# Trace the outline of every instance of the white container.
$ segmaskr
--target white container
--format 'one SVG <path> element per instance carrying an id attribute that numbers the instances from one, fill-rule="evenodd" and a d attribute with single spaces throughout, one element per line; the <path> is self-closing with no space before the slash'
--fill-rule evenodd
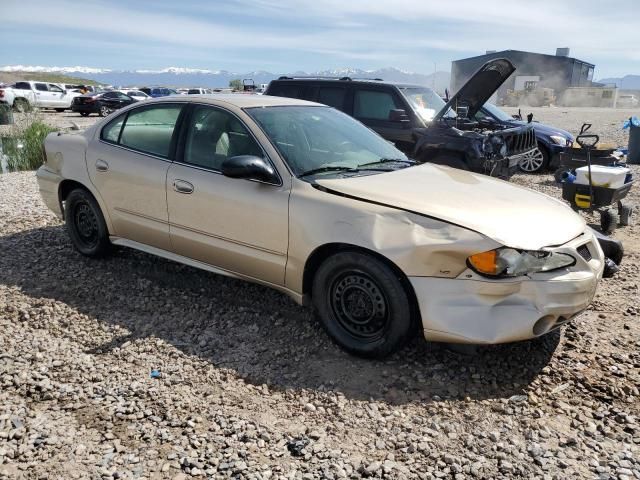
<path id="1" fill-rule="evenodd" d="M 592 165 L 591 169 L 592 181 L 592 186 L 599 186 L 609 188 L 619 188 L 623 186 L 626 176 L 631 170 L 625 167 L 613 167 L 596 165 Z M 576 178 L 575 183 L 578 184 L 589 185 L 589 170 L 587 166 L 576 168 Z"/>

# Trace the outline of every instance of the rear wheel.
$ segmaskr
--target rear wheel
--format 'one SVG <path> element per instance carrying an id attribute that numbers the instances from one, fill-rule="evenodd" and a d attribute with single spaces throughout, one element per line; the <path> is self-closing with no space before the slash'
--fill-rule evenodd
<path id="1" fill-rule="evenodd" d="M 400 280 L 390 267 L 369 255 L 356 252 L 343 252 L 330 257 L 320 266 L 313 281 L 312 298 L 316 313 L 323 327 L 337 344 L 350 353 L 365 357 L 382 358 L 398 350 L 405 344 L 412 325 L 410 299 Z"/>
<path id="2" fill-rule="evenodd" d="M 549 163 L 549 154 L 544 146 L 538 143 L 537 147 L 533 150 L 529 152 L 520 160 L 519 165 L 520 170 L 526 173 L 537 173 L 541 172 L 547 168 Z"/>
<path id="3" fill-rule="evenodd" d="M 60 113 L 65 111 L 67 109 L 61 108 L 56 108 L 55 110 L 56 112 L 60 112 Z"/>
<path id="4" fill-rule="evenodd" d="M 90 113 L 88 112 L 80 112 L 80 115 L 84 117 L 86 117 L 90 115 Z"/>
<path id="5" fill-rule="evenodd" d="M 30 110 L 30 106 L 29 101 L 23 98 L 16 98 L 14 101 L 14 107 L 17 112 L 22 113 L 27 112 Z"/>
<path id="6" fill-rule="evenodd" d="M 94 198 L 88 191 L 79 188 L 70 192 L 65 201 L 64 213 L 66 226 L 70 237 L 76 249 L 84 255 L 94 257 L 99 257 L 104 255 L 109 252 L 110 248 L 109 236 L 105 221 L 99 206 Z"/>

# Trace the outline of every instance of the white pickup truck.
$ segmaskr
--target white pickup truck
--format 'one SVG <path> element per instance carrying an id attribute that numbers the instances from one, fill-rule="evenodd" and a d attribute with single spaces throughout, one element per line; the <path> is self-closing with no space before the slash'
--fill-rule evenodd
<path id="1" fill-rule="evenodd" d="M 6 95 L 8 100 L 6 102 L 20 112 L 26 111 L 33 107 L 46 108 L 51 108 L 61 112 L 70 108 L 73 98 L 82 94 L 75 92 L 69 92 L 55 84 L 46 82 L 28 81 L 20 81 L 15 83 L 8 89 L 4 89 Z"/>

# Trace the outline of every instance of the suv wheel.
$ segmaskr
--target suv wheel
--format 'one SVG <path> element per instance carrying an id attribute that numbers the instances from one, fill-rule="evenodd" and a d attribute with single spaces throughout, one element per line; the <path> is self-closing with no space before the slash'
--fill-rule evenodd
<path id="1" fill-rule="evenodd" d="M 109 252 L 111 244 L 110 245 L 108 230 L 99 206 L 91 194 L 87 191 L 83 189 L 74 189 L 68 196 L 65 202 L 64 214 L 66 226 L 70 237 L 76 249 L 84 255 L 94 257 L 99 257 L 104 255 Z"/>
<path id="2" fill-rule="evenodd" d="M 398 350 L 405 344 L 412 325 L 410 300 L 401 282 L 393 271 L 382 262 L 368 255 L 356 252 L 343 252 L 328 258 L 318 269 L 313 282 L 312 299 L 316 314 L 321 324 L 333 340 L 346 351 L 356 355 L 365 357 L 382 358 Z"/>

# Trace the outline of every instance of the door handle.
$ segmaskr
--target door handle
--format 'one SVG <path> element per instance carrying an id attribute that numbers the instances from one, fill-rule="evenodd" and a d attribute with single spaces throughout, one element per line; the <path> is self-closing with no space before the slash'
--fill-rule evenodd
<path id="1" fill-rule="evenodd" d="M 193 193 L 194 189 L 194 185 L 189 182 L 183 180 L 177 179 L 173 181 L 173 187 L 176 192 L 185 194 L 189 194 Z"/>
<path id="2" fill-rule="evenodd" d="M 103 160 L 99 159 L 96 162 L 95 167 L 97 171 L 104 172 L 108 170 L 109 168 L 109 166 L 107 162 Z"/>

